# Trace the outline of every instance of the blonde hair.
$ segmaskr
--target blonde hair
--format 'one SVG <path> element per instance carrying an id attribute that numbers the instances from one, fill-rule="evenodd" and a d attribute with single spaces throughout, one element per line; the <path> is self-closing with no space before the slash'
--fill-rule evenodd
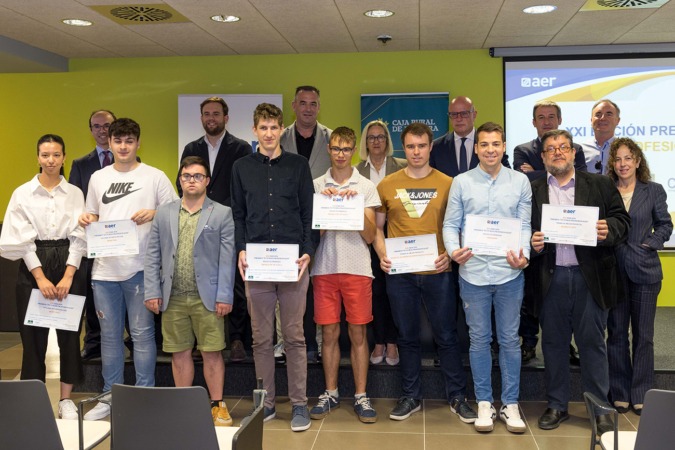
<path id="1" fill-rule="evenodd" d="M 367 124 L 363 129 L 361 136 L 360 144 L 359 149 L 359 154 L 360 160 L 365 161 L 367 160 L 369 152 L 367 146 L 367 134 L 369 130 L 372 126 L 380 126 L 385 130 L 385 134 L 387 143 L 387 147 L 386 156 L 391 156 L 393 153 L 393 144 L 390 133 L 386 124 L 381 120 L 373 120 Z"/>

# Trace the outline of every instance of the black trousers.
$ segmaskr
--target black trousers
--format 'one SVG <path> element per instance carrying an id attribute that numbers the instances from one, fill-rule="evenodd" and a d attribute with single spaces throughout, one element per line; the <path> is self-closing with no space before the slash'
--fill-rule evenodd
<path id="1" fill-rule="evenodd" d="M 20 336 L 22 340 L 23 349 L 21 379 L 38 379 L 44 382 L 46 373 L 45 358 L 47 349 L 49 329 L 47 328 L 23 325 L 32 289 L 37 289 L 37 283 L 23 261 L 19 269 L 16 291 L 16 297 Z M 56 330 L 58 343 L 60 351 L 60 381 L 69 384 L 75 384 L 82 380 L 83 374 L 80 356 L 79 341 L 79 331 Z M 67 239 L 52 241 L 36 241 L 37 247 L 36 253 L 42 264 L 42 269 L 46 278 L 56 285 L 62 279 L 65 272 L 69 246 L 69 241 Z M 86 272 L 81 268 L 76 271 L 70 290 L 70 294 L 85 295 Z"/>

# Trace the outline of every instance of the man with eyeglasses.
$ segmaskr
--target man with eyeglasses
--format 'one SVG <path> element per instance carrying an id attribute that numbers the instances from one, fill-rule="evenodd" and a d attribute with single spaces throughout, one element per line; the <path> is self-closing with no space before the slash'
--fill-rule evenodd
<path id="1" fill-rule="evenodd" d="M 542 157 L 542 145 L 541 138 L 546 131 L 557 130 L 562 121 L 561 108 L 557 103 L 547 100 L 535 102 L 533 109 L 533 116 L 532 123 L 537 131 L 537 137 L 531 141 L 516 146 L 514 150 L 514 169 L 525 174 L 530 181 L 546 176 L 546 172 Z M 521 312 L 521 320 L 519 333 L 522 338 L 521 353 L 523 363 L 527 363 L 536 357 L 536 347 L 538 342 L 539 322 L 523 308 Z M 574 166 L 577 171 L 586 171 L 586 164 L 582 147 L 574 143 L 575 152 Z M 573 364 L 578 365 L 578 353 L 573 345 L 570 345 L 570 360 Z M 529 268 L 524 271 L 527 285 L 530 277 Z M 526 287 L 526 295 L 530 295 Z"/>
<path id="2" fill-rule="evenodd" d="M 74 185 L 81 189 L 86 199 L 89 181 L 93 173 L 108 165 L 112 164 L 113 160 L 112 154 L 109 149 L 108 132 L 110 125 L 116 118 L 112 112 L 107 110 L 95 110 L 89 117 L 89 129 L 96 143 L 95 149 L 86 155 L 73 161 L 69 177 L 69 183 Z M 82 258 L 86 268 L 87 284 L 87 292 L 84 309 L 85 313 L 85 335 L 81 355 L 84 360 L 100 357 L 101 353 L 100 342 L 100 336 L 101 330 L 94 303 L 91 279 L 91 273 L 94 260 L 89 258 Z"/>
<path id="3" fill-rule="evenodd" d="M 191 156 L 197 156 L 208 162 L 211 175 L 207 190 L 207 197 L 225 206 L 231 206 L 231 197 L 230 188 L 232 167 L 235 161 L 252 153 L 252 148 L 249 143 L 236 137 L 226 130 L 226 126 L 229 120 L 229 108 L 226 102 L 220 97 L 211 97 L 204 100 L 200 105 L 200 117 L 205 135 L 185 146 L 181 159 Z M 234 292 L 234 300 L 232 312 L 228 316 L 228 330 L 230 346 L 230 357 L 229 361 L 234 363 L 243 361 L 247 358 L 244 342 L 250 340 L 250 317 L 247 311 L 244 283 L 238 273 L 235 277 Z M 176 179 L 179 195 L 181 194 L 181 181 Z"/>
<path id="4" fill-rule="evenodd" d="M 474 123 L 478 113 L 471 99 L 465 96 L 458 96 L 451 100 L 448 114 L 453 131 L 446 134 L 434 140 L 429 162 L 430 166 L 449 176 L 454 177 L 476 167 L 479 161 L 477 155 L 473 152 L 475 141 L 475 132 Z M 503 165 L 510 168 L 508 157 L 505 153 L 502 161 Z"/>
<path id="5" fill-rule="evenodd" d="M 617 104 L 608 99 L 602 99 L 594 104 L 592 109 L 591 122 L 594 134 L 594 138 L 581 144 L 583 149 L 588 172 L 602 174 L 606 174 L 610 147 L 615 138 L 615 131 L 620 121 L 620 110 Z"/>
<path id="6" fill-rule="evenodd" d="M 235 264 L 234 241 L 234 225 L 231 209 L 207 197 L 207 187 L 210 181 L 210 168 L 204 159 L 190 155 L 180 163 L 179 178 L 183 194 L 182 198 L 159 207 L 153 221 L 145 257 L 145 301 L 149 309 L 156 313 L 162 312 L 163 350 L 172 354 L 172 371 L 176 387 L 187 387 L 193 384 L 194 365 L 191 353 L 196 339 L 198 349 L 202 355 L 204 376 L 211 401 L 212 418 L 215 426 L 231 426 L 232 420 L 223 398 L 225 367 L 221 352 L 225 346 L 224 317 L 232 311 Z"/>
<path id="7" fill-rule="evenodd" d="M 341 404 L 337 382 L 341 355 L 339 342 L 342 305 L 345 311 L 351 348 L 351 364 L 354 378 L 355 392 L 353 407 L 358 419 L 364 423 L 376 423 L 377 416 L 366 393 L 366 386 L 369 360 L 366 327 L 372 320 L 372 275 L 369 245 L 373 242 L 376 234 L 375 210 L 381 203 L 374 184 L 351 166 L 351 158 L 355 150 L 356 138 L 354 131 L 346 127 L 338 127 L 333 131 L 328 149 L 332 167 L 322 176 L 314 180 L 314 191 L 322 195 L 341 198 L 342 202 L 350 202 L 355 195 L 363 196 L 364 206 L 364 229 L 359 231 L 322 230 L 320 242 L 316 252 L 312 272 L 314 295 L 314 321 L 323 328 L 322 357 L 326 389 L 310 412 L 311 419 L 322 419 Z"/>
<path id="8" fill-rule="evenodd" d="M 630 223 L 630 217 L 624 207 L 621 196 L 610 178 L 575 170 L 574 165 L 575 152 L 572 137 L 566 130 L 551 130 L 542 135 L 543 151 L 542 156 L 547 175 L 532 182 L 532 222 L 531 252 L 532 294 L 528 310 L 540 319 L 547 391 L 547 408 L 538 421 L 539 428 L 546 430 L 555 429 L 568 418 L 568 404 L 570 397 L 569 343 L 573 334 L 580 353 L 582 388 L 608 404 L 609 379 L 605 337 L 608 309 L 616 304 L 620 287 L 614 247 L 626 239 Z M 549 243 L 541 229 L 543 204 L 598 207 L 599 219 L 596 224 L 597 246 L 589 246 Z M 598 428 L 601 433 L 612 429 L 611 419 L 606 415 L 599 417 Z"/>

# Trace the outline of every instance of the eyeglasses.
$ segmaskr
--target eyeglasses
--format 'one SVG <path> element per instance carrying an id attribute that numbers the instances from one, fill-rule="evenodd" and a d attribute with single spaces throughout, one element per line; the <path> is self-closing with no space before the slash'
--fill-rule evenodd
<path id="1" fill-rule="evenodd" d="M 549 153 L 554 154 L 558 149 L 561 153 L 566 154 L 570 153 L 570 152 L 573 148 L 567 144 L 563 144 L 558 147 L 552 146 L 547 146 L 544 150 L 543 148 L 543 153 Z"/>
<path id="2" fill-rule="evenodd" d="M 180 177 L 182 181 L 187 182 L 189 182 L 193 180 L 197 182 L 202 182 L 206 179 L 206 175 L 199 173 L 194 174 L 182 173 Z"/>
<path id="3" fill-rule="evenodd" d="M 367 142 L 374 143 L 372 142 L 379 141 L 384 141 L 386 140 L 386 136 L 382 134 L 380 135 L 373 135 L 367 136 Z"/>
<path id="4" fill-rule="evenodd" d="M 99 131 L 102 129 L 107 130 L 109 129 L 111 124 L 110 123 L 106 123 L 102 125 L 98 124 L 94 124 L 89 127 L 97 131 Z"/>
<path id="5" fill-rule="evenodd" d="M 342 152 L 344 154 L 348 154 L 353 152 L 354 148 L 352 147 L 345 147 L 343 148 L 335 146 L 330 146 L 330 150 L 333 154 L 337 155 Z"/>
<path id="6" fill-rule="evenodd" d="M 462 111 L 458 112 L 448 112 L 448 116 L 453 119 L 456 119 L 460 117 L 463 118 L 469 118 L 471 114 L 474 111 Z"/>

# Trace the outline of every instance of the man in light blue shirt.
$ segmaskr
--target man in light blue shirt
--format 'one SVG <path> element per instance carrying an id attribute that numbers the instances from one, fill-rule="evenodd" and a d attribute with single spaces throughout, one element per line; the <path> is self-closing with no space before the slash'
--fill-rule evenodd
<path id="1" fill-rule="evenodd" d="M 615 131 L 620 121 L 620 110 L 617 104 L 608 99 L 602 99 L 595 103 L 592 109 L 591 123 L 594 134 L 594 139 L 581 144 L 586 162 L 588 173 L 606 174 L 609 157 L 609 148 L 616 137 Z"/>
<path id="2" fill-rule="evenodd" d="M 497 337 L 500 346 L 499 363 L 502 376 L 502 406 L 500 416 L 509 431 L 521 434 L 527 429 L 520 416 L 518 404 L 521 361 L 518 330 L 524 283 L 523 269 L 528 265 L 530 249 L 531 188 L 528 178 L 523 174 L 502 166 L 501 161 L 505 151 L 504 130 L 500 125 L 488 121 L 477 129 L 474 148 L 479 160 L 479 165 L 454 179 L 451 188 L 443 226 L 443 237 L 445 245 L 452 259 L 459 264 L 459 276 L 460 292 L 469 330 L 470 342 L 470 361 L 478 406 L 478 418 L 474 424 L 477 431 L 486 432 L 492 431 L 496 411 L 492 405 L 493 401 L 491 382 L 492 365 L 490 347 L 492 332 L 491 311 L 494 305 Z M 503 257 L 474 254 L 470 248 L 461 244 L 466 241 L 466 215 L 488 216 L 492 219 L 507 218 L 520 219 L 520 247 L 515 249 L 504 249 Z"/>

